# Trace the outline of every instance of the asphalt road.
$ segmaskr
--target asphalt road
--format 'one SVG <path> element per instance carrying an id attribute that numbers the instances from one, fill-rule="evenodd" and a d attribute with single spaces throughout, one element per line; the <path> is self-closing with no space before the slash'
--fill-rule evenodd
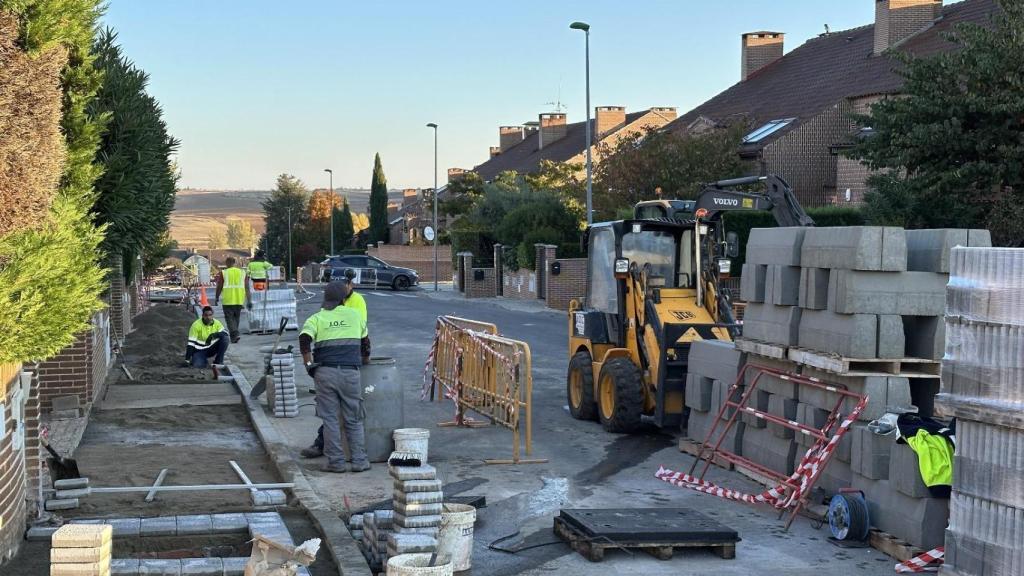
<path id="1" fill-rule="evenodd" d="M 374 356 L 393 356 L 405 385 L 405 425 L 431 429 L 430 458 L 445 483 L 445 494 L 486 495 L 489 506 L 480 512 L 475 535 L 474 572 L 491 575 L 522 574 L 709 574 L 726 575 L 765 574 L 810 575 L 842 571 L 847 575 L 892 574 L 894 561 L 871 549 L 841 549 L 827 543 L 828 528 L 814 528 L 807 519 L 799 519 L 787 533 L 773 510 L 732 503 L 669 485 L 653 478 L 659 464 L 686 471 L 693 459 L 677 450 L 678 432 L 647 428 L 634 435 L 608 435 L 598 423 L 573 420 L 567 411 L 565 385 L 568 322 L 565 313 L 545 309 L 537 303 L 502 299 L 466 300 L 451 292 L 433 293 L 428 289 L 408 292 L 365 291 Z M 528 342 L 533 354 L 533 457 L 549 459 L 545 464 L 487 466 L 482 459 L 511 457 L 511 431 L 495 427 L 476 429 L 438 427 L 436 423 L 452 419 L 452 402 L 432 403 L 419 400 L 425 362 L 432 339 L 437 316 L 448 314 L 496 324 L 504 336 Z M 552 520 L 561 508 L 615 508 L 680 507 L 699 511 L 738 531 L 742 539 L 735 560 L 723 560 L 705 550 L 678 551 L 671 561 L 659 561 L 645 554 L 611 551 L 602 563 L 593 565 L 561 543 L 552 532 Z M 763 489 L 737 474 L 713 468 L 707 479 L 754 493 Z M 319 292 L 299 304 L 300 321 L 319 308 Z M 490 546 L 521 551 L 498 551 Z"/>

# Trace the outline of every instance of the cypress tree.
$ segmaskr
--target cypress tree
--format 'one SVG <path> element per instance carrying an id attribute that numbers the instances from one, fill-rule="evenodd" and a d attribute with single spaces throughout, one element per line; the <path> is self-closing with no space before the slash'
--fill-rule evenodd
<path id="1" fill-rule="evenodd" d="M 354 234 L 354 229 L 352 215 L 347 200 L 344 200 L 343 206 L 340 210 L 336 207 L 334 208 L 335 234 L 335 240 L 336 246 L 339 251 L 351 247 Z"/>
<path id="2" fill-rule="evenodd" d="M 375 158 L 371 188 L 369 210 L 369 237 L 371 243 L 388 240 L 388 225 L 387 206 L 388 202 L 387 191 L 387 184 L 379 153 L 376 153 Z"/>

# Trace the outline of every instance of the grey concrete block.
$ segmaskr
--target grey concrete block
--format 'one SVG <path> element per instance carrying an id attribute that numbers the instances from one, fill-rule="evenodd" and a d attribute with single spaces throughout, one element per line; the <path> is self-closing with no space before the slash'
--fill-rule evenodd
<path id="1" fill-rule="evenodd" d="M 904 316 L 902 320 L 904 325 L 905 344 L 905 355 L 909 357 L 922 358 L 937 360 L 942 360 L 945 352 L 945 322 L 943 316 Z"/>
<path id="2" fill-rule="evenodd" d="M 409 480 L 432 480 L 437 478 L 436 470 L 433 466 L 427 465 L 416 467 L 401 467 L 389 466 L 389 472 L 392 477 L 398 480 L 404 481 Z"/>
<path id="3" fill-rule="evenodd" d="M 765 303 L 788 306 L 796 306 L 799 302 L 800 268 L 796 266 L 790 266 L 768 265 L 767 269 L 764 298 Z"/>
<path id="4" fill-rule="evenodd" d="M 425 504 L 415 503 L 406 503 L 395 501 L 393 505 L 396 513 L 406 517 L 419 516 L 433 516 L 442 514 L 442 503 L 436 503 Z"/>
<path id="5" fill-rule="evenodd" d="M 702 340 L 691 343 L 687 359 L 688 364 L 687 369 L 688 373 L 701 375 L 712 379 L 730 383 L 735 382 L 739 369 L 745 362 L 746 354 L 736 349 L 734 343 L 715 340 Z"/>
<path id="6" fill-rule="evenodd" d="M 744 373 L 744 382 L 745 386 L 751 386 L 757 377 L 757 389 L 766 391 L 772 394 L 777 394 L 788 398 L 797 399 L 799 396 L 800 386 L 790 380 L 783 380 L 769 373 L 760 371 L 751 366 Z M 789 360 L 782 360 L 750 355 L 748 363 L 755 366 L 769 368 L 784 372 L 800 374 L 803 367 Z"/>
<path id="7" fill-rule="evenodd" d="M 801 250 L 807 228 L 801 227 L 785 227 L 783 228 L 757 228 L 751 229 L 746 249 L 746 262 L 754 264 L 767 264 L 789 266 L 800 266 Z"/>
<path id="8" fill-rule="evenodd" d="M 951 250 L 954 246 L 981 247 L 991 247 L 991 236 L 988 230 L 948 229 L 929 229 L 925 230 L 905 230 L 907 248 L 908 264 L 907 270 L 946 273 L 950 271 L 949 262 Z"/>
<path id="9" fill-rule="evenodd" d="M 791 346 L 796 345 L 799 339 L 801 316 L 802 309 L 798 307 L 778 306 L 767 304 L 748 304 L 744 316 L 743 336 L 750 339 L 785 346 Z"/>
<path id="10" fill-rule="evenodd" d="M 419 492 L 405 493 L 398 491 L 393 491 L 393 498 L 395 502 L 399 502 L 407 504 L 413 503 L 420 504 L 425 504 L 442 503 L 444 497 L 443 492 L 439 491 L 435 492 Z M 394 517 L 397 517 L 397 512 Z"/>
<path id="11" fill-rule="evenodd" d="M 911 379 L 897 376 L 844 376 L 831 373 L 805 366 L 804 375 L 838 387 L 842 387 L 851 392 L 868 396 L 865 408 L 858 417 L 858 421 L 872 421 L 891 411 L 904 411 L 912 406 Z M 808 386 L 801 390 L 801 401 L 821 409 L 831 411 L 840 397 L 836 394 L 813 388 Z M 842 414 L 849 414 L 855 406 L 853 399 L 847 399 L 841 409 Z"/>
<path id="12" fill-rule="evenodd" d="M 55 526 L 34 526 L 29 528 L 26 534 L 26 539 L 30 541 L 49 541 L 53 534 L 59 528 Z"/>
<path id="13" fill-rule="evenodd" d="M 105 521 L 112 526 L 112 535 L 115 537 L 138 537 L 140 534 L 141 518 L 118 518 Z"/>
<path id="14" fill-rule="evenodd" d="M 889 479 L 890 456 L 895 442 L 895 437 L 878 435 L 873 433 L 865 426 L 856 426 L 849 431 L 852 436 L 851 457 L 851 468 L 855 473 L 872 480 Z"/>
<path id="15" fill-rule="evenodd" d="M 173 516 L 164 517 L 142 518 L 140 524 L 140 535 L 145 536 L 174 536 L 177 532 L 177 519 Z"/>
<path id="16" fill-rule="evenodd" d="M 798 304 L 802 309 L 823 310 L 827 308 L 830 270 L 819 268 L 809 268 L 802 268 L 799 283 Z"/>
<path id="17" fill-rule="evenodd" d="M 393 533 L 398 534 L 411 534 L 427 536 L 433 538 L 437 537 L 440 529 L 439 526 L 427 527 L 407 527 L 395 525 Z"/>
<path id="18" fill-rule="evenodd" d="M 206 514 L 204 515 L 184 515 L 176 516 L 177 530 L 177 535 L 209 534 L 213 532 L 213 527 L 211 515 Z"/>
<path id="19" fill-rule="evenodd" d="M 703 442 L 706 437 L 711 425 L 718 416 L 710 412 L 703 412 L 691 411 L 687 423 L 687 437 L 697 442 Z"/>
<path id="20" fill-rule="evenodd" d="M 797 417 L 798 400 L 779 394 L 771 394 L 769 400 L 768 412 L 773 415 L 791 421 L 795 421 Z M 790 440 L 794 438 L 794 430 L 774 423 L 768 423 L 767 427 L 775 438 Z"/>
<path id="21" fill-rule="evenodd" d="M 142 576 L 181 576 L 181 561 L 177 559 L 142 559 L 139 563 L 138 575 Z"/>
<path id="22" fill-rule="evenodd" d="M 140 559 L 111 559 L 110 572 L 111 576 L 138 576 L 139 573 Z"/>
<path id="23" fill-rule="evenodd" d="M 711 409 L 712 403 L 713 381 L 712 379 L 691 372 L 687 377 L 685 392 L 685 405 L 693 411 L 707 412 Z"/>
<path id="24" fill-rule="evenodd" d="M 764 412 L 769 412 L 769 401 L 771 394 L 764 390 L 754 390 L 748 403 L 748 407 Z M 741 415 L 742 421 L 747 424 L 748 428 L 767 428 L 767 421 L 748 412 L 743 412 Z"/>
<path id="25" fill-rule="evenodd" d="M 189 558 L 187 559 L 181 559 L 181 576 L 223 576 L 224 564 L 222 558 Z"/>
<path id="26" fill-rule="evenodd" d="M 814 407 L 806 403 L 800 402 L 797 408 L 797 416 L 796 421 L 805 426 L 816 429 L 820 429 L 824 427 L 828 419 L 829 412 Z M 816 442 L 816 438 L 807 434 L 800 432 L 795 432 L 795 438 L 797 442 L 803 446 L 810 447 Z"/>
<path id="27" fill-rule="evenodd" d="M 831 311 L 806 310 L 802 315 L 799 328 L 799 347 L 850 358 L 870 359 L 875 358 L 904 358 L 904 344 L 903 325 L 901 317 L 889 315 L 856 314 L 848 315 L 835 313 Z"/>
<path id="28" fill-rule="evenodd" d="M 432 552 L 436 551 L 437 545 L 437 540 L 426 535 L 410 534 L 391 534 L 388 538 L 389 553 L 392 549 L 397 554 L 415 553 L 424 552 Z"/>
<path id="29" fill-rule="evenodd" d="M 715 380 L 713 384 L 712 414 L 717 413 L 727 398 L 734 402 L 739 402 L 742 398 L 745 388 L 744 386 L 740 386 L 731 391 L 733 384 Z M 727 420 L 736 412 L 736 407 L 729 407 L 722 412 L 722 419 Z"/>
<path id="30" fill-rule="evenodd" d="M 889 480 L 871 480 L 859 475 L 853 475 L 853 487 L 864 492 L 869 508 L 869 515 L 873 526 L 928 551 L 944 544 L 944 533 L 949 517 L 949 499 L 913 498 L 901 493 L 892 486 Z"/>
<path id="31" fill-rule="evenodd" d="M 901 493 L 914 498 L 923 498 L 931 495 L 922 479 L 917 455 L 909 445 L 897 443 L 891 449 L 889 476 L 890 484 Z"/>
<path id="32" fill-rule="evenodd" d="M 853 475 L 850 464 L 836 459 L 835 454 L 824 469 L 820 473 L 818 479 L 815 484 L 815 488 L 823 490 L 827 496 L 831 497 L 842 489 L 851 487 Z"/>
<path id="33" fill-rule="evenodd" d="M 440 526 L 441 519 L 441 515 L 411 516 L 406 516 L 396 513 L 395 518 L 395 525 L 410 528 L 433 527 Z"/>
<path id="34" fill-rule="evenodd" d="M 765 289 L 767 265 L 745 263 L 742 267 L 742 272 L 740 286 L 740 298 L 746 302 L 750 302 L 761 303 L 765 301 Z"/>
<path id="35" fill-rule="evenodd" d="M 442 491 L 442 484 L 440 480 L 423 480 L 397 481 L 394 481 L 394 489 L 404 493 L 421 492 L 437 492 Z"/>
<path id="36" fill-rule="evenodd" d="M 214 532 L 223 533 L 246 532 L 248 528 L 248 521 L 244 513 L 224 513 L 210 515 Z"/>
<path id="37" fill-rule="evenodd" d="M 807 229 L 802 248 L 800 265 L 806 267 L 853 270 L 902 271 L 907 270 L 907 250 L 905 234 L 903 228 L 864 226 L 853 227 L 827 227 Z"/>
<path id="38" fill-rule="evenodd" d="M 945 295 L 948 279 L 946 275 L 928 272 L 874 272 L 835 269 L 831 271 L 828 290 L 828 309 L 841 314 L 887 314 L 917 316 L 943 316 L 945 308 Z"/>
<path id="39" fill-rule="evenodd" d="M 787 475 L 793 472 L 797 458 L 798 450 L 796 443 L 789 439 L 780 439 L 763 429 L 752 429 L 748 427 L 743 434 L 742 443 L 742 454 L 754 462 L 778 473 Z"/>

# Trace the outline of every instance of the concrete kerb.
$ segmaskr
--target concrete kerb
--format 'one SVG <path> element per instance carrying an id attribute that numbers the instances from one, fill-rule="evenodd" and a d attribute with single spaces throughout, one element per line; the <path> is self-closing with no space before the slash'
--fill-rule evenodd
<path id="1" fill-rule="evenodd" d="M 292 457 L 288 446 L 267 416 L 259 402 L 250 397 L 251 387 L 241 370 L 230 364 L 226 367 L 232 376 L 247 409 L 256 432 L 281 478 L 294 483 L 293 493 L 295 498 L 324 538 L 327 549 L 334 559 L 340 576 L 371 576 L 371 572 L 362 553 L 350 533 L 345 522 L 316 494 L 301 468 Z"/>

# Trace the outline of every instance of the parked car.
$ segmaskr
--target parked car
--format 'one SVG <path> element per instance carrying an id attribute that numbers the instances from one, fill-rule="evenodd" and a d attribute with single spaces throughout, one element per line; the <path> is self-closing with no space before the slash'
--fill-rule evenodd
<path id="1" fill-rule="evenodd" d="M 390 287 L 395 290 L 406 290 L 418 284 L 419 280 L 417 272 L 412 269 L 394 266 L 374 257 L 361 255 L 345 255 L 343 256 L 332 256 L 321 262 L 322 270 L 321 282 L 327 282 L 333 279 L 343 277 L 346 270 L 353 270 L 356 274 L 354 281 L 359 286 Z"/>

